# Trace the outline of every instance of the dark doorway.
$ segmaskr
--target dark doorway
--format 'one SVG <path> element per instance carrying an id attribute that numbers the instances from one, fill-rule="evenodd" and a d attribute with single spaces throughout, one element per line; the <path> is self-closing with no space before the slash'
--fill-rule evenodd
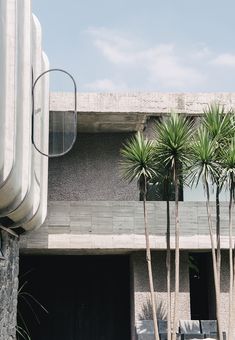
<path id="1" fill-rule="evenodd" d="M 190 293 L 191 315 L 191 319 L 196 320 L 200 320 L 215 319 L 215 299 L 213 277 L 212 268 L 211 253 L 189 253 L 189 263 L 190 285 Z"/>
<path id="2" fill-rule="evenodd" d="M 33 340 L 130 340 L 130 319 L 129 258 L 125 256 L 21 256 L 20 261 L 20 270 L 21 286 L 24 282 L 28 282 L 21 291 L 31 294 L 35 298 L 49 311 L 48 316 L 35 302 L 31 301 L 34 311 L 27 304 L 24 299 L 19 299 L 19 310 L 26 322 Z M 40 321 L 40 325 L 36 321 L 35 312 Z"/>

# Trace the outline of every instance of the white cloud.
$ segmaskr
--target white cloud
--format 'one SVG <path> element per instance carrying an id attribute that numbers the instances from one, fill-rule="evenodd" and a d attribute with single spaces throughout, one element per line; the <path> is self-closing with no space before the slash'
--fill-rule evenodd
<path id="1" fill-rule="evenodd" d="M 111 62 L 116 64 L 123 63 L 128 63 L 132 61 L 131 55 L 126 54 L 128 53 L 123 53 L 117 46 L 113 45 L 106 41 L 100 40 L 102 39 L 97 39 L 95 43 L 96 47 L 101 50 L 104 56 Z"/>
<path id="2" fill-rule="evenodd" d="M 146 66 L 149 71 L 149 79 L 153 82 L 160 82 L 164 88 L 171 87 L 178 89 L 181 88 L 186 88 L 192 85 L 198 84 L 204 80 L 204 78 L 199 71 L 194 68 L 187 65 L 184 60 L 176 54 L 174 45 L 171 45 L 161 45 L 153 49 L 149 50 L 146 56 Z"/>
<path id="3" fill-rule="evenodd" d="M 231 67 L 235 67 L 235 54 L 234 54 L 225 53 L 218 56 L 211 61 L 212 64 L 217 65 Z"/>
<path id="4" fill-rule="evenodd" d="M 97 52 L 101 54 L 109 64 L 109 70 L 112 70 L 112 75 L 108 75 L 107 79 L 101 79 L 85 86 L 90 90 L 115 91 L 119 91 L 126 90 L 128 87 L 163 91 L 224 91 L 229 84 L 230 74 L 226 75 L 226 69 L 229 73 L 229 67 L 235 67 L 235 54 L 229 53 L 225 53 L 217 54 L 204 43 L 197 43 L 190 46 L 179 46 L 173 43 L 156 43 L 151 46 L 138 39 L 116 31 L 97 27 L 99 28 L 91 28 L 86 31 L 93 44 Z M 218 82 L 219 74 L 214 70 L 217 65 L 223 67 L 224 73 L 224 83 Z M 124 83 L 120 83 L 120 78 Z"/>
<path id="5" fill-rule="evenodd" d="M 193 60 L 201 60 L 210 58 L 212 54 L 212 52 L 209 48 L 209 47 L 202 43 L 196 43 L 198 44 L 194 44 L 191 51 L 189 51 L 190 55 L 190 58 Z"/>
<path id="6" fill-rule="evenodd" d="M 85 83 L 85 88 L 86 88 L 90 91 L 101 91 L 108 92 L 117 91 L 121 91 L 126 90 L 127 86 L 123 83 L 116 83 L 113 81 L 109 79 L 105 78 L 106 79 L 100 79 L 90 83 L 86 84 Z"/>
<path id="7" fill-rule="evenodd" d="M 92 37 L 94 45 L 97 47 L 110 62 L 118 64 L 119 63 L 128 63 L 132 61 L 132 55 L 131 51 L 133 48 L 131 41 L 118 35 L 115 31 L 104 29 L 106 28 L 88 28 L 87 33 Z"/>
<path id="8" fill-rule="evenodd" d="M 124 68 L 128 67 L 128 76 L 131 72 L 139 72 L 141 71 L 145 73 L 146 79 L 150 84 L 157 84 L 159 87 L 180 89 L 189 87 L 204 81 L 204 76 L 194 67 L 187 65 L 187 58 L 183 58 L 177 54 L 174 44 L 161 44 L 151 47 L 143 47 L 138 41 L 129 38 L 123 37 L 115 31 L 104 29 L 106 28 L 91 28 L 86 32 L 91 36 L 94 45 L 110 63 L 117 65 Z"/>

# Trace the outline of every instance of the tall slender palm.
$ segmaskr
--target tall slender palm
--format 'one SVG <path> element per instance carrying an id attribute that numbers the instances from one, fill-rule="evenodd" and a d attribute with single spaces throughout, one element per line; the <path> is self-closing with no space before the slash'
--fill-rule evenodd
<path id="1" fill-rule="evenodd" d="M 158 170 L 158 177 L 150 181 L 155 184 L 156 192 L 155 199 L 166 201 L 166 217 L 167 221 L 166 238 L 166 245 L 167 249 L 166 258 L 166 268 L 167 276 L 166 280 L 167 284 L 167 339 L 170 340 L 171 338 L 171 257 L 170 234 L 170 200 L 172 197 L 171 186 L 172 188 L 172 178 L 170 169 L 166 169 L 163 165 L 158 162 L 157 155 L 156 158 L 156 167 Z"/>
<path id="2" fill-rule="evenodd" d="M 146 246 L 146 258 L 148 270 L 149 284 L 150 288 L 153 317 L 155 340 L 159 340 L 159 335 L 157 321 L 157 315 L 156 300 L 154 290 L 151 256 L 149 234 L 147 223 L 146 197 L 147 191 L 147 185 L 148 181 L 156 175 L 154 156 L 153 142 L 149 141 L 144 138 L 142 134 L 138 132 L 133 138 L 124 145 L 121 151 L 121 156 L 122 158 L 121 163 L 122 177 L 125 179 L 130 181 L 137 180 L 140 193 L 143 198 L 144 223 Z"/>
<path id="3" fill-rule="evenodd" d="M 167 220 L 166 241 L 166 246 L 167 248 L 166 259 L 167 283 L 167 339 L 170 340 L 171 338 L 171 256 L 170 235 L 170 192 L 171 182 L 172 184 L 170 173 L 166 170 L 168 169 L 162 169 L 161 174 L 163 173 L 162 179 L 163 187 L 163 200 L 166 201 L 166 214 Z"/>
<path id="4" fill-rule="evenodd" d="M 163 178 L 164 192 L 164 196 L 163 198 L 166 202 L 167 210 L 166 208 L 167 217 L 167 221 L 166 242 L 167 250 L 166 259 L 167 281 L 167 339 L 170 340 L 171 336 L 171 256 L 170 235 L 170 203 L 169 205 L 170 197 L 170 188 L 172 181 L 171 183 L 170 175 L 166 174 Z"/>
<path id="5" fill-rule="evenodd" d="M 213 230 L 211 214 L 210 201 L 210 183 L 215 183 L 215 179 L 219 176 L 218 164 L 216 158 L 215 159 L 217 145 L 215 140 L 211 139 L 208 132 L 204 127 L 200 127 L 197 132 L 192 144 L 192 152 L 190 172 L 191 181 L 192 185 L 198 185 L 199 181 L 202 180 L 204 190 L 207 198 L 206 205 L 207 211 L 209 232 L 211 244 L 212 251 L 212 255 L 213 271 L 215 288 L 216 302 L 216 311 L 218 326 L 219 339 L 222 340 L 220 317 L 220 312 L 219 285 L 217 271 L 216 255 L 215 244 L 213 234 Z"/>
<path id="6" fill-rule="evenodd" d="M 228 336 L 228 340 L 233 340 L 232 328 L 233 306 L 233 287 L 235 278 L 235 274 L 233 266 L 233 226 L 232 215 L 234 208 L 235 186 L 235 137 L 231 139 L 230 145 L 222 150 L 220 157 L 221 164 L 223 168 L 222 175 L 222 179 L 225 179 L 227 183 L 229 191 L 229 259 L 230 277 L 229 300 L 229 319 Z"/>
<path id="7" fill-rule="evenodd" d="M 180 261 L 179 252 L 179 193 L 180 181 L 182 178 L 182 170 L 185 165 L 189 163 L 188 145 L 192 134 L 192 124 L 183 116 L 173 112 L 168 118 L 157 123 L 156 128 L 156 139 L 157 141 L 155 149 L 156 155 L 158 162 L 171 171 L 175 190 L 175 288 L 174 313 L 172 339 L 175 340 L 178 326 L 178 309 L 179 287 L 179 259 Z"/>
<path id="8" fill-rule="evenodd" d="M 218 157 L 225 144 L 227 144 L 228 140 L 233 136 L 234 132 L 234 126 L 232 122 L 232 111 L 225 112 L 224 106 L 222 106 L 216 103 L 212 103 L 204 112 L 202 122 L 209 134 L 210 138 L 216 141 L 216 146 L 215 153 Z M 216 192 L 216 229 L 217 249 L 216 253 L 218 282 L 220 291 L 220 283 L 221 261 L 220 236 L 220 194 L 223 187 L 223 181 L 221 181 L 221 174 L 219 171 L 218 174 L 215 178 Z"/>

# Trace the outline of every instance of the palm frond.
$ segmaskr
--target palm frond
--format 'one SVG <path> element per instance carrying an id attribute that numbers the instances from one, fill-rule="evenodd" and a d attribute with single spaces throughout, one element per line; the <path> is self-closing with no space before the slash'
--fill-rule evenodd
<path id="1" fill-rule="evenodd" d="M 208 109 L 204 110 L 204 116 L 202 121 L 202 125 L 204 126 L 208 133 L 211 139 L 216 143 L 214 153 L 219 161 L 220 154 L 224 149 L 229 147 L 230 141 L 234 136 L 235 132 L 235 126 L 234 113 L 232 110 L 225 112 L 224 106 L 220 105 L 216 103 L 212 103 L 214 104 L 208 105 Z M 221 178 L 221 172 L 220 170 L 214 178 L 216 185 L 219 189 L 220 192 L 223 188 L 224 182 L 224 178 Z"/>
<path id="2" fill-rule="evenodd" d="M 18 334 L 17 339 L 31 340 L 29 329 L 27 325 L 27 320 L 21 312 L 20 307 L 22 303 L 28 308 L 31 313 L 31 314 L 37 323 L 40 324 L 40 320 L 35 307 L 38 306 L 43 312 L 48 313 L 47 309 L 30 293 L 25 290 L 25 288 L 28 283 L 28 281 L 24 281 L 23 283 L 19 285 L 18 294 L 18 299 L 17 320 L 18 321 L 17 328 L 17 332 Z M 21 278 L 30 273 L 33 270 L 29 270 L 24 274 L 19 278 Z"/>
<path id="3" fill-rule="evenodd" d="M 143 134 L 139 132 L 137 134 L 124 144 L 121 150 L 121 158 L 120 165 L 122 178 L 131 182 L 131 181 L 135 180 L 140 181 L 143 176 L 147 181 L 157 174 L 155 166 L 154 151 L 154 145 L 153 141 L 148 140 L 144 138 Z"/>
<path id="4" fill-rule="evenodd" d="M 216 140 L 218 144 L 222 145 L 232 137 L 234 136 L 235 131 L 234 112 L 231 110 L 227 112 L 225 112 L 224 106 L 220 105 L 216 103 L 214 103 L 210 105 L 209 104 L 208 109 L 204 110 L 204 116 L 202 122 L 203 126 L 207 129 L 211 138 Z"/>
<path id="5" fill-rule="evenodd" d="M 30 336 L 25 329 L 21 328 L 23 327 L 17 326 L 16 328 L 17 336 L 17 340 L 18 338 L 18 334 L 22 339 L 27 340 L 31 340 L 31 337 Z"/>
<path id="6" fill-rule="evenodd" d="M 233 198 L 234 196 L 235 176 L 235 137 L 233 137 L 230 142 L 229 146 L 220 151 L 220 164 L 222 168 L 221 181 L 225 182 L 226 183 L 228 188 L 233 191 Z"/>
<path id="7" fill-rule="evenodd" d="M 156 124 L 155 132 L 157 141 L 155 148 L 155 152 L 158 163 L 164 167 L 169 174 L 173 168 L 177 168 L 181 173 L 183 169 L 190 161 L 190 142 L 192 138 L 193 132 L 193 122 L 188 120 L 187 118 L 181 115 L 176 113 L 172 113 L 170 117 L 165 120 L 161 121 Z"/>
<path id="8" fill-rule="evenodd" d="M 198 185 L 199 181 L 202 180 L 204 184 L 205 182 L 209 183 L 211 180 L 212 184 L 216 181 L 214 180 L 219 176 L 220 168 L 216 156 L 216 144 L 215 140 L 211 139 L 208 132 L 204 127 L 199 127 L 191 145 L 192 154 L 191 152 L 191 164 L 189 167 L 189 178 L 191 185 Z"/>

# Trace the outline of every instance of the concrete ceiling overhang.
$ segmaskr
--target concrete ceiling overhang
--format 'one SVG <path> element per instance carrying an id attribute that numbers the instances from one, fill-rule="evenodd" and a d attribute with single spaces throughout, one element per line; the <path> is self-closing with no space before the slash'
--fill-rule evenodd
<path id="1" fill-rule="evenodd" d="M 151 92 L 147 93 L 77 93 L 78 113 L 78 132 L 119 132 L 138 131 L 143 130 L 149 117 L 158 117 L 173 111 L 182 113 L 191 116 L 200 116 L 208 106 L 208 104 L 215 102 L 225 106 L 228 110 L 235 107 L 235 93 L 164 93 Z M 57 93 L 50 94 L 50 111 L 54 113 L 54 117 L 56 117 L 56 112 L 72 112 L 74 108 L 74 97 L 73 93 Z"/>
<path id="2" fill-rule="evenodd" d="M 106 112 L 78 112 L 78 116 L 77 131 L 80 132 L 96 133 L 101 132 L 121 132 L 140 131 L 144 129 L 146 122 L 147 117 L 146 114 L 135 112 L 128 113 Z M 66 121 L 66 115 L 71 111 L 50 111 L 50 121 L 51 121 L 50 125 L 53 130 L 59 131 L 63 128 L 62 125 L 61 113 L 65 113 L 63 122 Z"/>

